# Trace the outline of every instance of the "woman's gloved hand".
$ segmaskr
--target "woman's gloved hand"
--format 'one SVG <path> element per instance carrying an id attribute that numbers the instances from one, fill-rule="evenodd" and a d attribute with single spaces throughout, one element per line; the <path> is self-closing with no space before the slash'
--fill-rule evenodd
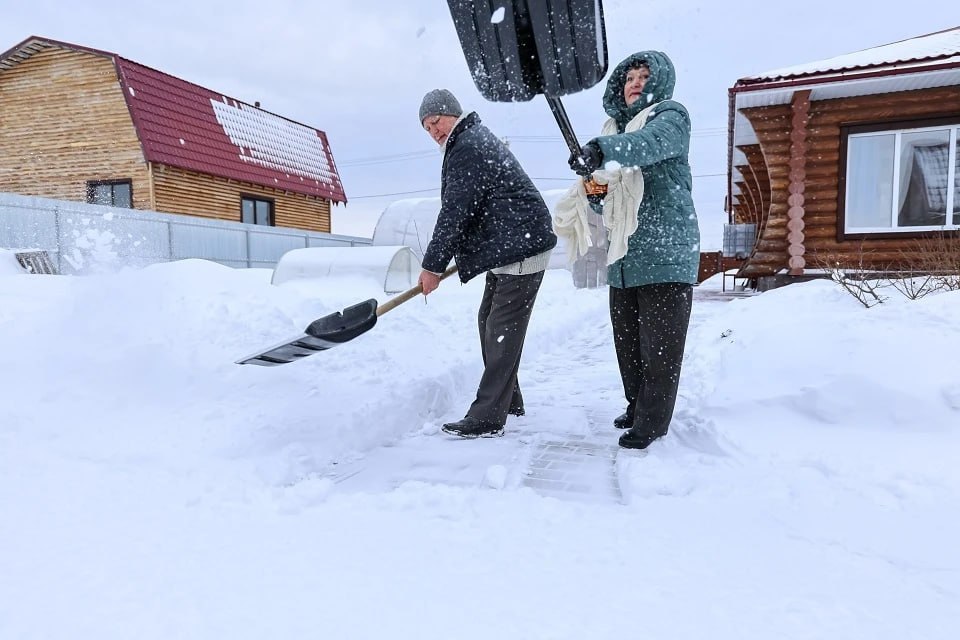
<path id="1" fill-rule="evenodd" d="M 580 153 L 571 153 L 568 162 L 571 169 L 576 173 L 584 177 L 588 177 L 595 171 L 600 168 L 603 163 L 603 154 L 599 146 L 596 142 L 591 140 L 581 148 Z"/>

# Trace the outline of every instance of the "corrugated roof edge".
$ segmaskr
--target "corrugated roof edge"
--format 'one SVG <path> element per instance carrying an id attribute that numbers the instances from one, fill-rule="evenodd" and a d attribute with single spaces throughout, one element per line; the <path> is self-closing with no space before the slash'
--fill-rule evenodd
<path id="1" fill-rule="evenodd" d="M 919 70 L 913 67 L 905 69 L 899 66 L 904 64 L 921 65 L 960 56 L 960 51 L 938 55 L 879 62 L 872 64 L 845 66 L 802 73 L 771 76 L 750 76 L 738 79 L 731 90 L 735 92 L 757 88 L 771 88 L 771 85 L 787 86 L 801 80 L 807 80 L 819 82 L 840 81 L 851 78 L 839 74 L 858 72 L 856 77 L 874 77 L 909 72 L 914 73 Z M 960 25 L 938 31 L 884 44 L 854 52 L 850 52 L 836 57 L 840 57 L 869 51 L 893 45 L 960 30 Z M 927 68 L 935 69 L 953 66 L 948 64 L 943 66 L 928 65 Z M 867 75 L 870 69 L 877 70 Z"/>

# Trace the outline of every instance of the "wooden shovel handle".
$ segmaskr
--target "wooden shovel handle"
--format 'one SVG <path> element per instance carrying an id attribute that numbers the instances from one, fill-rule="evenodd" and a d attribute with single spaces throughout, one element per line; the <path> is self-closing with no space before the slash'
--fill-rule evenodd
<path id="1" fill-rule="evenodd" d="M 381 316 L 396 307 L 422 293 L 422 286 L 418 283 L 416 286 L 390 299 L 381 305 L 378 305 L 376 313 L 377 317 Z M 457 272 L 458 266 L 454 264 L 440 275 L 440 281 Z"/>

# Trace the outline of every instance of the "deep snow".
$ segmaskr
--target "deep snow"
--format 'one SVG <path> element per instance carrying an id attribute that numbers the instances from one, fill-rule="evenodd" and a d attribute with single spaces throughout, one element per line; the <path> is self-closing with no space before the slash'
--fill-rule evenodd
<path id="1" fill-rule="evenodd" d="M 501 439 L 462 441 L 439 432 L 440 423 L 463 416 L 481 369 L 474 320 L 482 284 L 446 282 L 425 301 L 416 299 L 383 316 L 375 329 L 348 344 L 278 369 L 234 365 L 234 360 L 300 330 L 312 319 L 369 297 L 386 298 L 373 280 L 340 278 L 269 285 L 270 273 L 190 260 L 86 278 L 22 274 L 8 251 L 0 253 L 0 638 L 566 638 L 954 638 L 960 621 L 960 428 L 960 292 L 889 302 L 867 310 L 829 281 L 811 282 L 729 302 L 715 279 L 698 288 L 677 413 L 670 435 L 645 453 L 617 451 L 611 419 L 623 409 L 603 290 L 575 290 L 566 271 L 548 271 L 532 320 L 520 375 L 529 415 L 509 422 Z"/>

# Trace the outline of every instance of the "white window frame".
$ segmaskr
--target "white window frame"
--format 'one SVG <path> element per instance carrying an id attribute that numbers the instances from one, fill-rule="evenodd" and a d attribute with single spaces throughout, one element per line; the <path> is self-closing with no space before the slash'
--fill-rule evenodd
<path id="1" fill-rule="evenodd" d="M 844 203 L 850 202 L 851 181 L 850 176 L 850 157 L 852 150 L 849 140 L 874 136 L 887 136 L 894 134 L 893 192 L 892 197 L 889 227 L 851 227 L 849 221 L 849 216 L 844 215 L 844 234 L 880 234 L 925 232 L 930 231 L 960 230 L 960 225 L 953 222 L 954 216 L 960 213 L 960 202 L 955 202 L 957 168 L 957 146 L 960 142 L 960 123 L 945 124 L 919 127 L 890 129 L 848 134 L 847 144 L 844 182 L 845 186 Z M 949 128 L 948 170 L 945 221 L 945 225 L 909 226 L 898 226 L 900 179 L 900 165 L 902 145 L 902 135 L 928 131 L 942 131 Z"/>

